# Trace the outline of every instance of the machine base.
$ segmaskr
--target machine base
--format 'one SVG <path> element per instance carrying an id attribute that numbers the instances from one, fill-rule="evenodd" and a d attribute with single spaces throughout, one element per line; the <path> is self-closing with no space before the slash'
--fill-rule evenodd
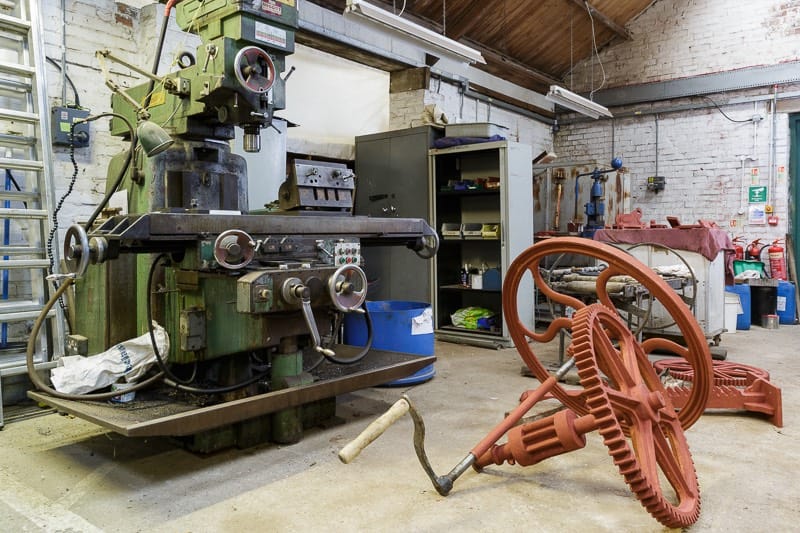
<path id="1" fill-rule="evenodd" d="M 336 365 L 324 362 L 312 372 L 315 382 L 311 384 L 283 389 L 228 402 L 202 407 L 167 396 L 168 390 L 154 399 L 136 399 L 130 403 L 120 404 L 59 399 L 38 391 L 29 391 L 28 396 L 35 401 L 51 406 L 58 410 L 89 421 L 128 437 L 177 436 L 192 435 L 286 409 L 385 383 L 408 376 L 434 362 L 436 356 L 425 356 L 376 350 L 372 350 L 362 361 L 352 365 Z M 345 356 L 362 348 L 343 345 L 338 345 L 334 348 L 338 354 Z"/>

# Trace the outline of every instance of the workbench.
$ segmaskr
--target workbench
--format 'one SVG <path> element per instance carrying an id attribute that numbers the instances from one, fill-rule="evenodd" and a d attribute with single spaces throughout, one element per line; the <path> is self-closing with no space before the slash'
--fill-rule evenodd
<path id="1" fill-rule="evenodd" d="M 675 253 L 682 258 L 692 271 L 697 281 L 693 312 L 707 339 L 717 345 L 724 330 L 724 290 L 727 278 L 732 281 L 733 272 L 732 261 L 733 244 L 727 232 L 718 228 L 693 227 L 691 228 L 598 230 L 594 236 L 595 240 L 615 244 L 627 250 L 635 257 L 652 268 L 677 263 Z M 661 329 L 660 334 L 680 334 L 677 328 L 673 326 Z M 651 319 L 657 321 L 665 319 L 655 311 Z"/>

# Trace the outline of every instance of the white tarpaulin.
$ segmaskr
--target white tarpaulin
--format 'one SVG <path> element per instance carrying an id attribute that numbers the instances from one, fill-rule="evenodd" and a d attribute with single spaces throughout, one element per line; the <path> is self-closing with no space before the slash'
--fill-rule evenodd
<path id="1" fill-rule="evenodd" d="M 51 370 L 51 382 L 58 392 L 70 394 L 83 394 L 106 387 L 122 378 L 129 382 L 134 382 L 144 375 L 151 365 L 157 361 L 152 348 L 150 334 L 147 333 L 139 337 L 122 342 L 99 354 L 87 357 L 81 356 L 65 356 L 58 361 L 61 365 Z M 153 321 L 154 334 L 159 353 L 164 358 L 169 351 L 169 339 L 165 330 Z"/>

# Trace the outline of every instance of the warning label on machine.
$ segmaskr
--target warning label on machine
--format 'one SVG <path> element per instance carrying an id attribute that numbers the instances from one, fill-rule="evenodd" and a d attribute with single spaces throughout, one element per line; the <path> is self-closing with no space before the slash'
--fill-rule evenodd
<path id="1" fill-rule="evenodd" d="M 255 39 L 268 44 L 285 49 L 287 48 L 287 32 L 279 28 L 259 22 L 255 22 Z"/>

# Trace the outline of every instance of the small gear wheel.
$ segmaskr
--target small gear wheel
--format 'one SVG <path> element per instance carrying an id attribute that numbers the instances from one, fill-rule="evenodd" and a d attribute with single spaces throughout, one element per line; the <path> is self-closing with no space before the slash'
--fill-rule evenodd
<path id="1" fill-rule="evenodd" d="M 697 521 L 700 511 L 700 496 L 695 467 L 676 411 L 644 350 L 614 310 L 600 304 L 592 304 L 578 310 L 573 317 L 573 353 L 589 413 L 593 416 L 610 454 L 626 482 L 648 512 L 665 526 L 675 528 L 687 527 Z M 663 480 L 671 487 L 670 498 L 665 495 Z"/>

